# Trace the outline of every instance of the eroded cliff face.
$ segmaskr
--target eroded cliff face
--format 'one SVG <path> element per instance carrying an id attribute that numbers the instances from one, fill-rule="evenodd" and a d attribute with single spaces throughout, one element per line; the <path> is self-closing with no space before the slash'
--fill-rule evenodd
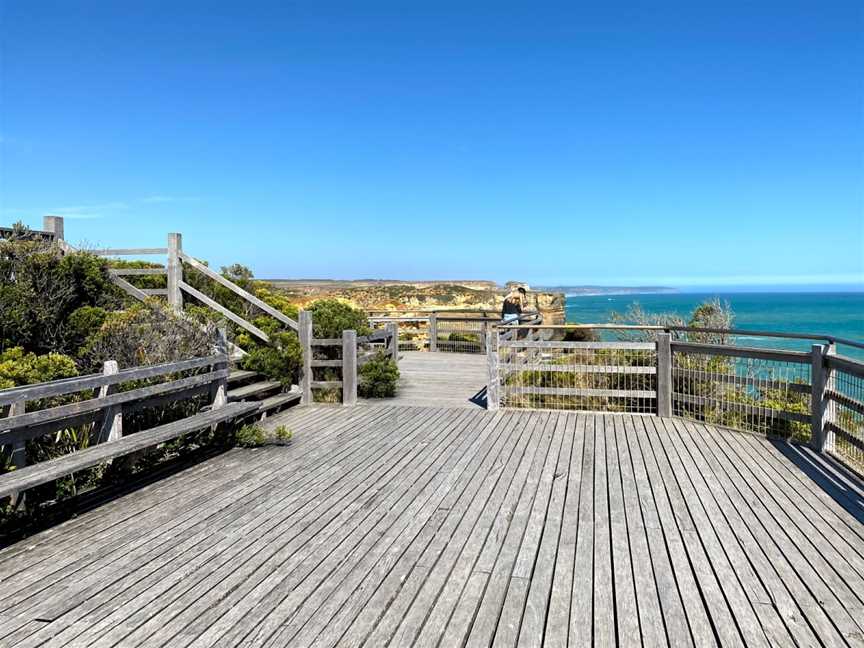
<path id="1" fill-rule="evenodd" d="M 433 311 L 443 312 L 452 311 L 495 314 L 500 313 L 503 300 L 507 290 L 487 281 L 435 282 L 337 281 L 277 281 L 269 282 L 299 306 L 303 306 L 317 299 L 334 298 L 343 300 L 365 310 L 377 313 L 401 312 L 414 313 Z M 564 323 L 565 293 L 535 292 L 528 289 L 529 308 L 535 308 L 543 314 L 545 323 Z"/>

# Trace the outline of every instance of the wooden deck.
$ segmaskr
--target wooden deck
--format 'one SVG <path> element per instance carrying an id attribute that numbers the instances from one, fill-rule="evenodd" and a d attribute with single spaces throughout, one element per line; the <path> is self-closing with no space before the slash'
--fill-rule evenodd
<path id="1" fill-rule="evenodd" d="M 296 432 L 289 446 L 232 451 L 153 484 L 0 551 L 0 646 L 34 646 L 444 646 L 755 646 L 864 646 L 864 486 L 841 468 L 806 450 L 675 419 L 611 415 L 363 405 L 352 408 L 298 408 L 268 419 Z"/>
<path id="2" fill-rule="evenodd" d="M 403 351 L 400 355 L 399 363 L 400 377 L 396 398 L 385 400 L 388 404 L 399 405 L 468 408 L 486 407 L 485 393 L 487 380 L 487 362 L 485 354 Z"/>

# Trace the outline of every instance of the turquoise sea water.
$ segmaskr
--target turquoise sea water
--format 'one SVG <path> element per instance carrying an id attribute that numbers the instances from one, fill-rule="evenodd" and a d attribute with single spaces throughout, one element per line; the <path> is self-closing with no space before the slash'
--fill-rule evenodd
<path id="1" fill-rule="evenodd" d="M 587 296 L 568 296 L 566 302 L 567 322 L 602 323 L 610 321 L 613 312 L 624 313 L 632 302 L 638 302 L 644 310 L 650 313 L 675 313 L 687 320 L 695 307 L 706 300 L 716 297 L 729 302 L 735 315 L 735 328 L 796 333 L 824 334 L 864 342 L 864 293 L 696 293 L 642 294 Z M 740 344 L 808 351 L 813 342 L 805 340 L 740 339 Z M 848 347 L 839 347 L 838 351 L 843 354 L 864 359 L 864 351 Z"/>

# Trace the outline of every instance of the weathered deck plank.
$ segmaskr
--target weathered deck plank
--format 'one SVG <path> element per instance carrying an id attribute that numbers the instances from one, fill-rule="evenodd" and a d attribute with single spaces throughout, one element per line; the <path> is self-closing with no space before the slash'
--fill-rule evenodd
<path id="1" fill-rule="evenodd" d="M 268 425 L 287 424 L 296 434 L 290 446 L 230 451 L 139 489 L 0 551 L 0 646 L 31 648 L 47 646 L 448 646 L 719 645 L 725 646 L 864 645 L 864 513 L 860 513 L 862 488 L 852 475 L 809 451 L 682 420 L 633 416 L 424 407 L 375 403 L 350 408 L 300 407 L 268 419 Z"/>
<path id="2" fill-rule="evenodd" d="M 465 408 L 485 408 L 485 388 L 487 380 L 487 362 L 485 354 L 403 351 L 399 358 L 400 377 L 396 397 L 382 402 L 393 405 Z"/>

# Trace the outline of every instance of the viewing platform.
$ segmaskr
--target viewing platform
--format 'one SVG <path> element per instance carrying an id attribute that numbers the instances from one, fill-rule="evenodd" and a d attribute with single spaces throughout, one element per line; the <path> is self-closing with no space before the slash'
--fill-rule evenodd
<path id="1" fill-rule="evenodd" d="M 236 364 L 246 351 L 232 343 L 226 328 L 183 319 L 193 336 L 212 336 L 212 350 L 165 362 L 126 367 L 109 358 L 93 373 L 0 389 L 0 441 L 13 468 L 0 473 L 0 500 L 13 515 L 24 505 L 70 518 L 0 549 L 0 647 L 236 647 L 690 646 L 864 646 L 864 343 L 825 335 L 676 326 L 548 325 L 536 311 L 507 326 L 492 315 L 430 312 L 356 319 L 357 330 L 327 329 L 306 309 L 293 319 L 184 252 L 180 235 L 173 233 L 166 248 L 97 249 L 96 255 L 166 255 L 165 267 L 113 269 L 110 279 L 137 301 L 163 297 L 178 314 L 191 297 L 266 345 L 275 331 L 296 333 L 301 367 L 285 382 Z M 95 467 L 130 461 L 179 440 L 191 454 L 168 451 L 154 471 L 120 474 L 73 498 L 56 490 L 55 482 Z M 29 444 L 47 440 L 76 429 L 87 443 L 56 456 L 40 457 Z M 195 275 L 243 300 L 241 315 L 185 281 Z M 68 253 L 60 220 L 53 220 L 38 234 Z M 142 288 L 125 279 L 165 274 L 165 288 Z M 279 444 L 216 451 L 230 443 L 259 444 L 268 428 Z M 257 311 L 272 318 L 266 331 L 255 324 Z M 53 488 L 56 496 L 38 501 L 39 488 Z M 387 377 L 371 389 L 369 375 Z"/>
<path id="2" fill-rule="evenodd" d="M 40 646 L 568 646 L 726 646 L 864 646 L 864 484 L 832 459 L 807 449 L 676 418 L 615 414 L 369 405 L 350 407 L 306 405 L 269 418 L 269 425 L 286 425 L 296 433 L 289 445 L 231 451 L 118 498 L 0 552 L 0 646 Z"/>

